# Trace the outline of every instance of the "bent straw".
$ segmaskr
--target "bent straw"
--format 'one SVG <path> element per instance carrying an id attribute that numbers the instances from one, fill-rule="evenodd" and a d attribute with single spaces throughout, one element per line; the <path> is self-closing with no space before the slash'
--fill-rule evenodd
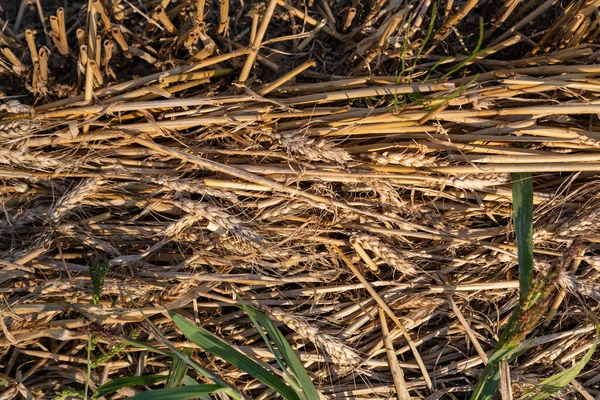
<path id="1" fill-rule="evenodd" d="M 316 62 L 314 60 L 310 60 L 295 68 L 281 77 L 275 81 L 266 85 L 263 89 L 258 90 L 258 94 L 263 96 L 278 88 L 303 71 L 309 68 L 316 66 Z"/>
<path id="2" fill-rule="evenodd" d="M 399 329 L 409 345 L 425 381 L 430 392 L 434 390 L 432 382 L 428 372 L 422 359 L 408 332 L 400 320 L 396 316 L 386 303 L 375 290 L 372 285 L 368 282 L 360 272 L 346 256 L 339 247 L 335 245 L 330 245 L 338 254 L 342 260 L 363 285 L 366 289 L 376 301 L 381 308 L 392 320 Z"/>

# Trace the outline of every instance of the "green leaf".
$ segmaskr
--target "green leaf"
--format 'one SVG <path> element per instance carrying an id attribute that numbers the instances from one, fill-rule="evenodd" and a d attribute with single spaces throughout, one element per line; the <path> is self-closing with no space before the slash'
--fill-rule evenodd
<path id="1" fill-rule="evenodd" d="M 173 388 L 160 389 L 143 392 L 138 394 L 131 398 L 133 400 L 182 400 L 199 397 L 204 395 L 223 392 L 230 390 L 219 385 L 197 385 L 193 386 L 184 386 Z"/>
<path id="2" fill-rule="evenodd" d="M 212 380 L 216 384 L 228 389 L 226 390 L 227 394 L 235 399 L 241 399 L 242 395 L 236 388 L 230 385 L 213 373 L 206 369 L 187 355 L 183 353 L 175 347 L 147 317 L 137 305 L 133 299 L 130 299 L 151 328 L 152 332 L 172 353 L 163 352 L 163 354 L 167 355 L 175 359 L 178 359 L 185 363 L 204 376 Z M 128 339 L 124 342 L 134 343 L 137 342 L 128 338 Z M 142 343 L 143 347 L 147 347 L 148 346 Z"/>
<path id="3" fill-rule="evenodd" d="M 183 380 L 182 383 L 183 385 L 188 386 L 198 385 L 201 383 L 199 383 L 188 375 L 186 375 Z"/>
<path id="4" fill-rule="evenodd" d="M 97 388 L 91 399 L 99 398 L 111 393 L 115 392 L 122 388 L 127 387 L 131 387 L 141 385 L 149 385 L 157 383 L 163 381 L 167 379 L 167 375 L 144 375 L 140 376 L 134 376 L 121 378 L 117 378 L 106 383 Z"/>
<path id="5" fill-rule="evenodd" d="M 484 24 L 483 19 L 484 18 L 480 17 L 479 24 L 479 32 L 478 41 L 475 48 L 471 54 L 462 62 L 456 67 L 450 71 L 446 73 L 439 78 L 440 80 L 450 76 L 456 72 L 460 70 L 466 65 L 470 63 L 479 53 L 480 50 L 483 43 L 484 35 Z"/>
<path id="6" fill-rule="evenodd" d="M 284 336 L 275 325 L 272 320 L 268 318 L 265 314 L 255 309 L 242 304 L 241 306 L 252 319 L 257 323 L 266 330 L 269 337 L 276 345 L 284 360 L 303 393 L 306 400 L 319 399 L 320 397 L 303 365 L 291 347 L 286 340 Z"/>
<path id="7" fill-rule="evenodd" d="M 470 398 L 472 400 L 491 400 L 495 393 L 500 381 L 500 373 L 499 364 L 501 360 L 509 361 L 515 358 L 518 354 L 524 350 L 524 347 L 520 345 L 507 345 L 496 350 L 489 359 Z"/>
<path id="8" fill-rule="evenodd" d="M 494 365 L 494 368 L 485 380 L 479 382 L 483 382 L 482 386 L 473 394 L 477 393 L 477 399 L 482 400 L 491 400 L 494 396 L 498 388 L 501 377 L 500 373 L 500 369 L 498 365 Z M 474 397 L 470 398 L 473 399 Z"/>
<path id="9" fill-rule="evenodd" d="M 432 35 L 435 24 L 437 13 L 437 9 L 438 5 L 435 1 L 432 6 L 430 21 L 426 35 L 424 39 L 415 56 L 415 63 L 419 61 L 419 57 L 423 52 L 427 43 Z M 397 83 L 399 84 L 399 79 Z M 411 74 L 412 76 L 412 71 Z"/>
<path id="10" fill-rule="evenodd" d="M 187 370 L 188 366 L 185 362 L 178 358 L 175 358 L 169 370 L 169 374 L 165 384 L 165 388 L 171 388 L 181 386 L 183 380 L 186 375 Z M 187 348 L 181 352 L 189 357 L 192 354 L 191 349 Z"/>
<path id="11" fill-rule="evenodd" d="M 526 393 L 520 400 L 524 399 L 531 400 L 542 400 L 550 396 L 560 390 L 567 385 L 578 376 L 581 371 L 590 360 L 596 349 L 600 332 L 599 326 L 597 324 L 596 332 L 596 336 L 593 344 L 581 360 L 570 368 L 565 370 L 550 377 L 545 380 Z M 537 393 L 536 394 L 532 396 L 533 393 Z"/>
<path id="12" fill-rule="evenodd" d="M 132 339 L 128 337 L 122 337 L 121 341 L 123 343 L 134 347 L 143 348 L 149 351 L 166 356 L 173 356 L 168 352 L 163 350 L 147 344 L 143 342 Z"/>
<path id="13" fill-rule="evenodd" d="M 289 400 L 301 400 L 298 396 L 290 387 L 285 384 L 275 375 L 219 338 L 215 336 L 176 313 L 169 311 L 171 317 L 176 325 L 189 340 L 195 343 L 208 352 L 219 357 L 254 377 L 280 394 Z"/>
<path id="14" fill-rule="evenodd" d="M 533 242 L 532 238 L 533 226 L 533 186 L 531 173 L 512 173 L 513 189 L 514 219 L 515 232 L 517 240 L 519 268 L 520 296 L 521 300 L 525 299 L 531 289 L 533 280 Z"/>
<path id="15" fill-rule="evenodd" d="M 193 386 L 200 385 L 200 383 L 199 383 L 192 378 L 190 376 L 186 375 L 183 380 L 182 384 L 186 386 Z M 212 400 L 210 396 L 208 395 L 199 395 L 198 398 L 200 400 Z"/>

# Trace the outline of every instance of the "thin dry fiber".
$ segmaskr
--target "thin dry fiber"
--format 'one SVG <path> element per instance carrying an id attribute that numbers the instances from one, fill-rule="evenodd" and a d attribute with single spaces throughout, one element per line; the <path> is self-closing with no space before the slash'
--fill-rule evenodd
<path id="1" fill-rule="evenodd" d="M 0 228 L 0 398 L 65 398 L 121 377 L 168 373 L 170 359 L 133 345 L 117 344 L 121 335 L 164 349 L 146 329 L 145 314 L 175 347 L 192 347 L 165 315 L 165 309 L 176 311 L 277 371 L 281 367 L 247 317 L 234 304 L 239 299 L 264 311 L 279 327 L 299 355 L 318 390 L 328 399 L 388 399 L 394 396 L 428 399 L 468 397 L 519 299 L 510 172 L 534 173 L 534 259 L 541 273 L 560 259 L 577 236 L 582 239 L 581 250 L 557 280 L 547 317 L 527 333 L 533 346 L 504 368 L 503 392 L 519 397 L 536 384 L 580 359 L 595 340 L 591 315 L 599 313 L 600 247 L 600 100 L 599 1 L 492 1 L 378 0 L 373 2 L 273 0 L 265 3 L 236 1 L 93 1 L 57 9 L 54 2 L 8 1 L 0 16 Z M 205 352 L 193 347 L 191 357 L 254 399 L 274 397 L 259 381 Z M 597 352 L 572 384 L 561 390 L 560 398 L 599 398 L 600 386 Z M 124 398 L 161 384 L 121 389 L 106 399 Z M 97 274 L 107 268 L 102 285 Z"/>

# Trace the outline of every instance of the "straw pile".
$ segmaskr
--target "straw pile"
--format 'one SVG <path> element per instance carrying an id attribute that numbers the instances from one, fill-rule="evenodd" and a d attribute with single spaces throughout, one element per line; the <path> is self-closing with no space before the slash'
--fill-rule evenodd
<path id="1" fill-rule="evenodd" d="M 378 0 L 374 2 L 272 0 L 268 2 L 132 1 L 90 1 L 81 8 L 53 9 L 18 2 L 6 9 L 1 26 L 0 79 L 4 97 L 0 119 L 0 280 L 2 296 L 0 334 L 0 398 L 52 396 L 82 387 L 86 379 L 86 345 L 91 331 L 100 338 L 92 355 L 91 389 L 116 377 L 165 372 L 169 360 L 135 347 L 116 347 L 110 335 L 127 335 L 157 345 L 142 327 L 142 310 L 175 345 L 188 346 L 163 313 L 174 309 L 267 363 L 276 363 L 243 313 L 233 305 L 238 297 L 265 310 L 288 336 L 325 398 L 387 399 L 403 384 L 415 398 L 463 398 L 472 388 L 518 298 L 518 270 L 511 215 L 511 172 L 534 172 L 534 253 L 540 272 L 557 261 L 575 237 L 583 238 L 583 247 L 560 280 L 561 285 L 542 325 L 530 332 L 535 344 L 510 368 L 514 394 L 518 394 L 581 357 L 594 341 L 594 326 L 588 312 L 598 313 L 600 265 L 600 179 L 600 98 L 599 1 L 416 1 Z M 201 351 L 195 357 L 258 399 L 269 395 L 260 384 Z M 600 393 L 597 354 L 572 385 L 563 390 L 565 398 L 593 398 Z M 89 265 L 109 265 L 97 306 L 93 304 Z M 380 313 L 381 303 L 389 305 L 388 313 Z M 365 279 L 378 296 L 365 289 Z"/>

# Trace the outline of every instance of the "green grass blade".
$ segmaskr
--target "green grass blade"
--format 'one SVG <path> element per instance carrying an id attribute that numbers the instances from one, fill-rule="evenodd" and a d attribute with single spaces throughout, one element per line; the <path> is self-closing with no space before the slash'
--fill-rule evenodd
<path id="1" fill-rule="evenodd" d="M 182 384 L 186 386 L 193 386 L 200 385 L 200 384 L 188 375 L 184 375 L 186 376 L 183 379 Z M 211 400 L 211 397 L 208 395 L 199 395 L 198 398 L 200 400 Z"/>
<path id="2" fill-rule="evenodd" d="M 166 354 L 174 359 L 178 359 L 185 363 L 202 375 L 210 379 L 216 384 L 228 389 L 227 393 L 235 399 L 240 399 L 242 396 L 240 392 L 234 387 L 230 385 L 213 373 L 206 369 L 187 355 L 183 353 L 174 346 L 146 316 L 133 300 L 132 298 L 131 300 L 137 309 L 141 314 L 150 327 L 154 336 L 162 342 L 171 352 Z M 130 342 L 137 342 L 129 339 Z"/>
<path id="3" fill-rule="evenodd" d="M 152 352 L 166 356 L 173 356 L 168 352 L 163 350 L 147 344 L 128 337 L 122 337 L 121 342 L 127 345 L 131 346 L 145 349 L 151 352 Z"/>
<path id="4" fill-rule="evenodd" d="M 517 357 L 525 348 L 520 345 L 507 345 L 497 349 L 488 360 L 488 363 L 484 369 L 472 394 L 470 400 L 490 400 L 494 396 L 500 381 L 500 373 L 499 364 L 501 360 L 505 360 L 509 361 Z"/>
<path id="5" fill-rule="evenodd" d="M 99 398 L 115 392 L 122 388 L 127 387 L 132 387 L 140 385 L 148 385 L 157 383 L 163 381 L 167 379 L 167 375 L 144 375 L 140 376 L 134 376 L 114 379 L 98 387 L 94 394 L 93 393 L 92 399 Z"/>
<path id="6" fill-rule="evenodd" d="M 188 386 L 198 385 L 201 383 L 199 383 L 188 375 L 185 375 L 182 382 L 183 385 Z"/>
<path id="7" fill-rule="evenodd" d="M 218 385 L 196 385 L 194 386 L 184 386 L 173 388 L 160 389 L 143 392 L 138 394 L 131 398 L 133 400 L 184 400 L 210 394 L 224 392 L 230 389 Z"/>
<path id="8" fill-rule="evenodd" d="M 470 63 L 479 53 L 480 50 L 483 43 L 484 33 L 484 27 L 483 18 L 480 17 L 479 26 L 479 32 L 478 41 L 475 48 L 471 54 L 462 62 L 456 67 L 450 71 L 441 76 L 439 79 L 443 79 L 452 75 L 460 70 L 466 65 Z"/>
<path id="9" fill-rule="evenodd" d="M 312 382 L 302 363 L 286 340 L 284 336 L 275 325 L 272 320 L 268 318 L 265 314 L 253 308 L 241 305 L 242 308 L 266 330 L 269 337 L 277 346 L 282 356 L 302 391 L 305 399 L 310 400 L 320 398 L 319 394 Z"/>
<path id="10" fill-rule="evenodd" d="M 284 374 L 284 378 L 288 384 L 290 384 L 297 393 L 301 390 L 298 384 L 292 377 L 287 374 L 287 369 L 285 361 L 278 350 L 275 345 L 268 336 L 263 326 L 259 322 L 256 318 L 255 314 L 248 311 L 252 311 L 248 307 L 242 304 L 238 305 L 247 313 L 249 317 L 271 352 L 275 357 L 276 360 Z"/>
<path id="11" fill-rule="evenodd" d="M 437 2 L 433 2 L 430 20 L 427 32 L 424 39 L 415 56 L 415 63 L 419 61 L 419 58 L 425 49 L 426 46 L 430 39 L 434 29 L 437 13 L 437 9 L 438 5 Z M 412 77 L 412 71 L 411 74 Z"/>
<path id="12" fill-rule="evenodd" d="M 490 400 L 494 395 L 500 382 L 499 361 L 504 360 L 511 361 L 525 348 L 520 344 L 511 344 L 512 339 L 518 329 L 519 319 L 526 310 L 525 303 L 532 289 L 533 275 L 533 243 L 532 239 L 533 207 L 533 186 L 531 173 L 512 173 L 513 189 L 514 223 L 517 240 L 519 263 L 520 297 L 521 301 L 508 322 L 494 352 L 482 374 L 471 396 L 471 400 Z"/>
<path id="13" fill-rule="evenodd" d="M 186 363 L 181 360 L 177 358 L 173 360 L 173 362 L 169 370 L 169 374 L 165 384 L 165 388 L 171 388 L 181 386 L 183 380 L 186 374 L 188 367 Z M 191 349 L 185 349 L 181 352 L 189 357 L 191 355 Z"/>
<path id="14" fill-rule="evenodd" d="M 496 392 L 500 382 L 500 369 L 496 363 L 486 376 L 486 379 L 483 380 L 481 386 L 476 387 L 476 391 L 474 393 L 475 397 L 471 397 L 471 399 L 486 400 L 492 400 Z"/>
<path id="15" fill-rule="evenodd" d="M 299 396 L 288 386 L 284 383 L 275 375 L 261 366 L 253 360 L 235 349 L 222 340 L 194 324 L 176 313 L 169 311 L 171 317 L 176 325 L 189 340 L 195 343 L 208 352 L 219 357 L 254 377 L 280 394 L 288 400 L 300 400 Z"/>
<path id="16" fill-rule="evenodd" d="M 520 400 L 542 400 L 549 397 L 569 384 L 574 379 L 578 376 L 581 371 L 590 360 L 596 349 L 600 332 L 600 326 L 597 324 L 594 342 L 582 359 L 570 368 L 565 370 L 550 377 L 545 380 L 526 393 Z M 532 396 L 533 392 L 536 394 Z"/>
<path id="17" fill-rule="evenodd" d="M 522 301 L 527 296 L 531 289 L 533 280 L 533 243 L 532 239 L 533 223 L 533 186 L 531 173 L 512 173 L 513 188 L 514 222 L 518 251 L 519 267 L 520 297 Z"/>

